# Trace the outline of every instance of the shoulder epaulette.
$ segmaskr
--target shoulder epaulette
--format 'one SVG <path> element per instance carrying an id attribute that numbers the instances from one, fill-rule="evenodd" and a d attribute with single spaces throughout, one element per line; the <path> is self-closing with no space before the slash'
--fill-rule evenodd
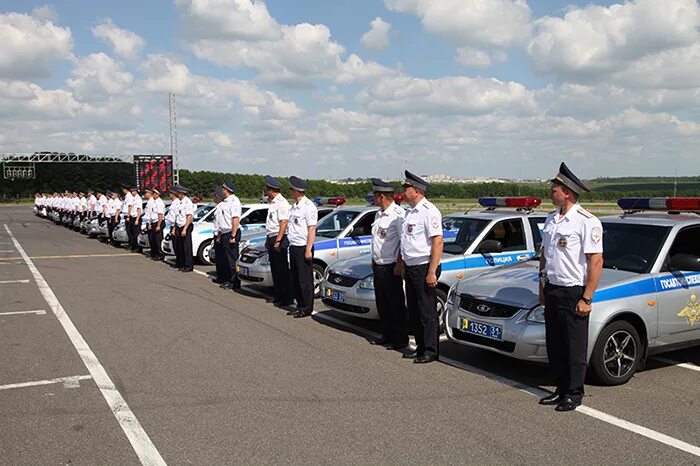
<path id="1" fill-rule="evenodd" d="M 593 215 L 587 211 L 581 208 L 579 208 L 577 212 L 587 218 L 593 218 Z"/>

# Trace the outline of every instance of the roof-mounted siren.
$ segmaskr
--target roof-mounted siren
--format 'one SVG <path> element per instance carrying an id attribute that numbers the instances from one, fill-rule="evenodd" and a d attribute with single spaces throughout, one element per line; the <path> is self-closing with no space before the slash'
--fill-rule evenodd
<path id="1" fill-rule="evenodd" d="M 346 203 L 346 199 L 342 197 L 314 197 L 314 203 L 318 205 L 331 205 L 340 206 Z"/>
<path id="2" fill-rule="evenodd" d="M 517 210 L 523 210 L 530 211 L 541 205 L 542 199 L 537 197 L 483 197 L 478 200 L 480 205 L 488 210 L 493 210 L 497 208 L 514 208 Z"/>
<path id="3" fill-rule="evenodd" d="M 700 198 L 659 197 L 649 198 L 643 198 L 622 198 L 617 201 L 618 206 L 626 212 L 631 213 L 641 211 L 656 211 L 679 212 L 700 212 Z"/>

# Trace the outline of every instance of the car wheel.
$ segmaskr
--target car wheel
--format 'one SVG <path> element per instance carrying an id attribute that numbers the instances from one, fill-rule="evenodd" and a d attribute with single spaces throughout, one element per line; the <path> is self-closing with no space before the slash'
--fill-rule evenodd
<path id="1" fill-rule="evenodd" d="M 596 380 L 605 385 L 621 385 L 630 380 L 639 366 L 643 351 L 639 334 L 633 325 L 627 321 L 621 320 L 612 323 L 603 329 L 596 342 L 589 365 Z"/>
<path id="2" fill-rule="evenodd" d="M 314 294 L 314 298 L 321 298 L 321 283 L 323 279 L 325 268 L 320 264 L 315 263 L 312 265 L 313 271 Z"/>
<path id="3" fill-rule="evenodd" d="M 436 289 L 437 301 L 437 306 L 439 329 L 440 334 L 444 333 L 446 328 L 446 306 L 447 294 L 444 290 L 440 289 Z"/>
<path id="4" fill-rule="evenodd" d="M 197 256 L 199 263 L 205 265 L 212 265 L 212 261 L 211 261 L 209 253 L 211 249 L 212 245 L 212 240 L 207 240 L 202 243 L 198 249 Z"/>

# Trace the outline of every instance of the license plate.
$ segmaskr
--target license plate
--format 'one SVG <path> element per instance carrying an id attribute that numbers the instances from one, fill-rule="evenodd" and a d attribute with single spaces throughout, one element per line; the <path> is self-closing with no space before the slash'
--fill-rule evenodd
<path id="1" fill-rule="evenodd" d="M 238 274 L 246 276 L 250 275 L 249 274 L 249 269 L 246 267 L 244 267 L 238 266 Z"/>
<path id="2" fill-rule="evenodd" d="M 345 302 L 345 292 L 340 291 L 327 288 L 325 291 L 325 297 L 334 301 L 340 302 L 343 303 Z"/>
<path id="3" fill-rule="evenodd" d="M 489 324 L 467 319 L 461 319 L 461 330 L 467 333 L 480 336 L 498 341 L 502 341 L 503 337 L 503 328 L 499 326 Z"/>

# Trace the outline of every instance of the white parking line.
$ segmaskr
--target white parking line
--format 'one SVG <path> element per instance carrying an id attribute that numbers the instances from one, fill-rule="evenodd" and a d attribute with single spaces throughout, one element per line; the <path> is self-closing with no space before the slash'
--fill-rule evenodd
<path id="1" fill-rule="evenodd" d="M 11 249 L 7 249 L 9 250 L 0 250 L 0 253 L 4 253 L 15 252 L 15 250 Z"/>
<path id="2" fill-rule="evenodd" d="M 30 310 L 26 311 L 20 311 L 4 312 L 0 312 L 0 316 L 18 315 L 25 314 L 45 315 L 47 311 L 43 310 Z"/>
<path id="3" fill-rule="evenodd" d="M 688 443 L 667 435 L 627 421 L 587 406 L 579 406 L 575 411 L 629 431 L 694 455 L 700 457 L 700 447 Z M 440 361 L 512 387 L 529 394 L 540 398 L 551 393 L 539 387 L 533 387 L 481 369 L 445 356 L 439 356 Z M 377 333 L 324 314 L 319 312 L 314 312 L 313 315 L 323 319 L 346 327 L 369 336 L 378 337 Z"/>
<path id="4" fill-rule="evenodd" d="M 654 357 L 653 359 L 673 366 L 692 370 L 700 372 L 700 366 L 690 363 L 683 363 L 669 359 L 661 357 Z"/>
<path id="5" fill-rule="evenodd" d="M 28 284 L 30 281 L 27 279 L 22 279 L 20 280 L 6 280 L 0 281 L 0 284 L 12 284 L 19 283 Z"/>
<path id="6" fill-rule="evenodd" d="M 30 387 L 54 384 L 63 383 L 65 388 L 75 388 L 79 387 L 79 380 L 85 380 L 92 379 L 92 376 L 88 375 L 83 375 L 81 376 L 75 376 L 56 378 L 52 379 L 10 384 L 0 385 L 0 390 L 4 390 Z"/>
<path id="7" fill-rule="evenodd" d="M 45 280 L 8 227 L 3 225 L 13 243 L 31 272 L 42 295 L 52 311 L 59 321 L 98 387 L 139 459 L 143 465 L 166 465 L 162 457 L 101 364 L 70 318 Z"/>

